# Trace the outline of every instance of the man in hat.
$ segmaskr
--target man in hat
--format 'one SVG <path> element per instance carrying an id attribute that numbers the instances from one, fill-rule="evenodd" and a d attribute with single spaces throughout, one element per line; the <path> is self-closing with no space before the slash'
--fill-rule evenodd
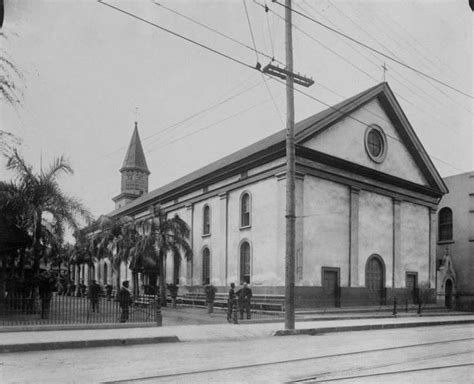
<path id="1" fill-rule="evenodd" d="M 238 319 L 237 315 L 238 311 L 238 305 L 237 294 L 235 289 L 235 285 L 233 282 L 230 284 L 230 288 L 228 296 L 228 302 L 227 321 L 231 323 L 232 319 L 234 324 L 238 324 Z"/>
<path id="2" fill-rule="evenodd" d="M 121 313 L 120 322 L 123 323 L 127 321 L 128 321 L 129 315 L 129 308 L 132 303 L 131 293 L 129 290 L 129 281 L 124 281 L 121 288 L 118 293 L 117 298 L 121 309 Z"/>
<path id="3" fill-rule="evenodd" d="M 240 319 L 243 320 L 244 318 L 244 310 L 246 313 L 247 320 L 251 318 L 251 303 L 252 291 L 251 289 L 246 282 L 243 282 L 243 286 L 238 292 L 239 299 L 239 303 Z"/>
<path id="4" fill-rule="evenodd" d="M 100 285 L 95 281 L 97 280 L 92 280 L 92 282 L 89 288 L 88 295 L 91 304 L 92 312 L 99 311 L 99 297 L 101 293 L 101 289 Z"/>

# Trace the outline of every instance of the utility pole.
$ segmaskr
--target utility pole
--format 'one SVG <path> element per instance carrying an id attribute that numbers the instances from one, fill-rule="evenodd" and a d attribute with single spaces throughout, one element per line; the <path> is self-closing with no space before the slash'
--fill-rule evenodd
<path id="1" fill-rule="evenodd" d="M 285 10 L 286 62 L 286 69 L 290 74 L 286 79 L 287 113 L 286 157 L 287 164 L 286 175 L 286 245 L 285 272 L 285 329 L 291 330 L 295 330 L 295 223 L 296 219 L 295 212 L 295 135 L 294 128 L 295 124 L 294 99 L 293 58 L 292 35 L 292 21 L 291 0 L 285 0 L 286 6 Z"/>
<path id="2" fill-rule="evenodd" d="M 286 52 L 286 67 L 283 69 L 270 63 L 263 68 L 263 72 L 269 75 L 275 76 L 286 80 L 287 112 L 286 158 L 287 165 L 286 170 L 286 242 L 285 265 L 285 329 L 291 330 L 295 330 L 295 256 L 296 252 L 295 239 L 296 206 L 295 197 L 295 175 L 296 171 L 295 156 L 295 138 L 294 83 L 307 87 L 310 87 L 315 81 L 299 74 L 293 72 L 292 22 L 291 0 L 285 0 L 285 30 Z"/>

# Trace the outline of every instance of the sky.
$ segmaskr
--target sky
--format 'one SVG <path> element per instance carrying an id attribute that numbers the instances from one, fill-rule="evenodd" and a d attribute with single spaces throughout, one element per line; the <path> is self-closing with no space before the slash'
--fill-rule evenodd
<path id="1" fill-rule="evenodd" d="M 5 17 L 1 50 L 21 70 L 22 102 L 16 108 L 1 102 L 0 117 L 2 128 L 21 138 L 20 152 L 37 171 L 64 153 L 76 172 L 59 180 L 66 192 L 80 199 L 96 218 L 113 210 L 112 198 L 120 193 L 120 169 L 136 120 L 151 173 L 149 180 L 150 191 L 284 128 L 286 117 L 285 86 L 251 69 L 258 62 L 265 66 L 273 56 L 276 62 L 284 63 L 284 8 L 268 0 L 269 12 L 260 7 L 266 0 L 180 0 L 155 2 L 150 0 L 110 0 L 106 2 L 198 42 L 242 62 L 247 66 L 207 50 L 93 0 L 5 0 Z M 440 174 L 444 177 L 474 170 L 473 99 L 425 78 L 390 60 L 373 53 L 298 15 L 293 13 L 294 70 L 315 80 L 313 87 L 300 89 L 327 104 L 333 105 L 386 79 Z M 294 0 L 293 8 L 426 73 L 469 95 L 473 95 L 473 17 L 467 1 L 449 0 L 346 1 L 332 0 Z M 296 122 L 320 111 L 327 106 L 297 92 L 295 96 Z M 0 161 L 0 179 L 11 179 L 3 157 Z M 202 23 L 215 31 L 195 24 L 175 12 Z M 253 39 L 257 50 L 265 54 L 255 54 Z M 219 33 L 240 41 L 241 45 Z"/>

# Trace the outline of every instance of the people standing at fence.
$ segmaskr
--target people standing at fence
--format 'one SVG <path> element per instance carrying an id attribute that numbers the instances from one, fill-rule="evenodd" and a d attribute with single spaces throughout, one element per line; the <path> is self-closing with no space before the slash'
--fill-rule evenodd
<path id="1" fill-rule="evenodd" d="M 38 280 L 38 286 L 39 294 L 41 301 L 41 319 L 48 319 L 50 310 L 50 305 L 54 289 L 56 282 L 55 278 L 47 271 L 40 273 Z"/>
<path id="2" fill-rule="evenodd" d="M 242 288 L 238 291 L 239 301 L 240 319 L 243 320 L 244 316 L 244 310 L 246 313 L 246 317 L 247 319 L 251 319 L 251 313 L 250 311 L 251 307 L 251 303 L 252 291 L 251 289 L 245 281 Z"/>
<path id="3" fill-rule="evenodd" d="M 107 301 L 111 301 L 112 293 L 113 288 L 111 284 L 107 284 L 106 287 L 106 291 Z"/>
<path id="4" fill-rule="evenodd" d="M 122 323 L 127 322 L 129 318 L 129 314 L 130 306 L 132 303 L 131 293 L 129 290 L 129 282 L 125 280 L 122 284 L 122 286 L 117 295 L 117 299 L 119 303 L 119 305 L 121 309 L 121 313 L 120 322 Z"/>
<path id="5" fill-rule="evenodd" d="M 89 285 L 88 297 L 90 301 L 92 312 L 96 312 L 95 311 L 99 312 L 99 298 L 101 293 L 101 289 L 100 285 L 95 281 L 97 280 L 92 280 L 90 287 Z"/>
<path id="6" fill-rule="evenodd" d="M 235 288 L 235 284 L 231 282 L 228 297 L 228 303 L 227 322 L 231 322 L 232 319 L 234 324 L 238 324 L 238 318 L 237 314 L 238 310 L 238 305 L 237 294 Z"/>
<path id="7" fill-rule="evenodd" d="M 206 300 L 208 308 L 208 314 L 213 313 L 213 307 L 217 290 L 212 284 L 209 284 L 205 286 L 205 288 Z"/>

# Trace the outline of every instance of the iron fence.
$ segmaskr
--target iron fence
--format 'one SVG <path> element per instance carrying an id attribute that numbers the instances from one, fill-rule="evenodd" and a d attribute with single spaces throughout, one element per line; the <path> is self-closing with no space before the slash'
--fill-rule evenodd
<path id="1" fill-rule="evenodd" d="M 6 297 L 0 304 L 0 325 L 37 325 L 60 324 L 92 324 L 125 322 L 138 323 L 156 322 L 159 307 L 156 295 L 152 297 L 150 295 L 135 297 L 127 312 L 122 309 L 118 301 L 111 297 L 101 297 L 95 300 L 85 297 L 59 295 L 55 292 L 50 299 L 23 297 Z"/>

